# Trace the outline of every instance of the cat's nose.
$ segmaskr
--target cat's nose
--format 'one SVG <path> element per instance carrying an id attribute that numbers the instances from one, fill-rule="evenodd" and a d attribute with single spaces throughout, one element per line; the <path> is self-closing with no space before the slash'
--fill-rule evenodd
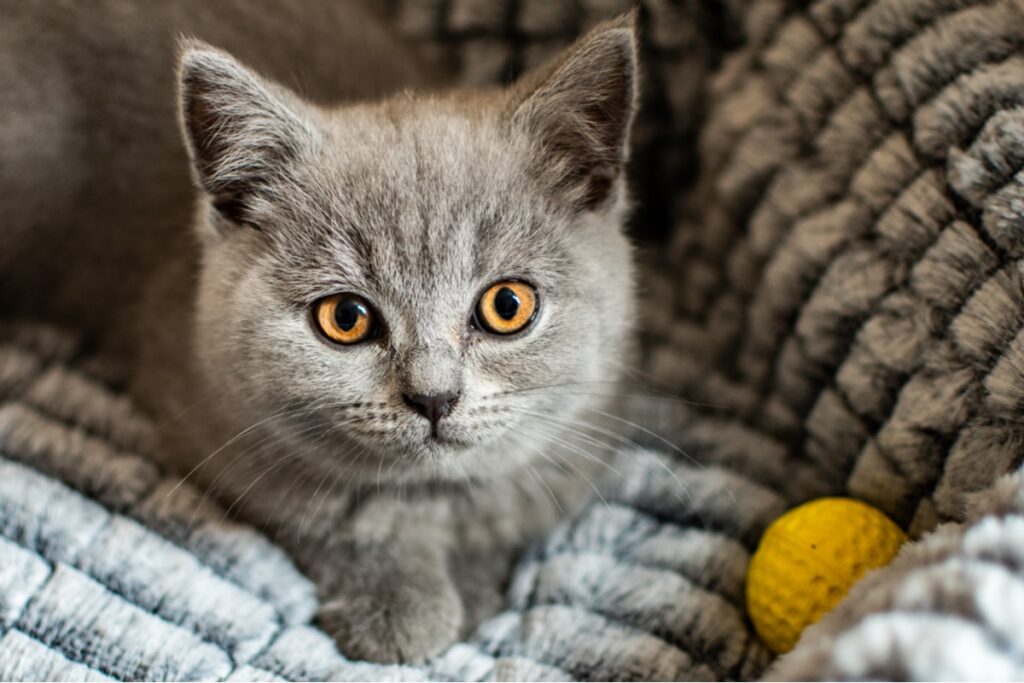
<path id="1" fill-rule="evenodd" d="M 431 422 L 432 426 L 436 426 L 438 421 L 443 417 L 449 414 L 461 395 L 457 393 L 443 393 L 434 395 L 416 394 L 403 394 L 403 400 L 410 407 Z"/>

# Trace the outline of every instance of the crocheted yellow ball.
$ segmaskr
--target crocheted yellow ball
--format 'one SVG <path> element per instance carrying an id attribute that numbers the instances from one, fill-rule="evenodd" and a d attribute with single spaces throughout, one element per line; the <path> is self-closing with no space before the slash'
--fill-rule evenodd
<path id="1" fill-rule="evenodd" d="M 880 511 L 862 502 L 844 498 L 823 498 L 802 505 L 786 513 L 769 526 L 749 564 L 746 589 L 748 611 L 758 633 L 765 644 L 777 653 L 787 652 L 795 645 L 805 627 L 817 621 L 843 598 L 851 587 L 868 571 L 888 564 L 907 539 L 902 530 Z"/>

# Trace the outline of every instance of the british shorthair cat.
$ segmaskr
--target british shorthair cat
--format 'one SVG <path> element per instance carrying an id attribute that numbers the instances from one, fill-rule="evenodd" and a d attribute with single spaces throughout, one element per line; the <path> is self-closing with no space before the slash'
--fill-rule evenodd
<path id="1" fill-rule="evenodd" d="M 38 317 L 93 333 L 99 347 L 129 363 L 131 394 L 160 424 L 160 464 L 203 484 L 238 515 L 270 532 L 319 586 L 320 622 L 349 657 L 414 663 L 437 654 L 500 606 L 501 586 L 515 552 L 585 501 L 604 465 L 603 421 L 634 325 L 632 253 L 622 228 L 629 206 L 624 175 L 637 90 L 636 20 L 630 15 L 598 26 L 553 61 L 507 88 L 487 90 L 432 89 L 415 56 L 359 3 L 201 2 L 10 3 L 0 8 L 0 225 L 1 314 Z"/>

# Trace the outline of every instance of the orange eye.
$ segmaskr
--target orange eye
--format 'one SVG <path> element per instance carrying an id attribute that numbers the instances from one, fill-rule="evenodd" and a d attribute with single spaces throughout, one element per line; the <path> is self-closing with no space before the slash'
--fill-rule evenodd
<path id="1" fill-rule="evenodd" d="M 536 290 L 530 285 L 519 281 L 509 280 L 496 283 L 487 289 L 478 302 L 475 313 L 475 320 L 479 327 L 489 332 L 500 335 L 507 335 L 521 331 L 533 321 L 538 308 L 538 299 Z"/>
<path id="2" fill-rule="evenodd" d="M 378 326 L 373 311 L 365 299 L 353 294 L 342 293 L 325 297 L 314 304 L 314 317 L 321 332 L 331 340 L 339 344 L 350 345 L 365 341 L 375 335 Z"/>

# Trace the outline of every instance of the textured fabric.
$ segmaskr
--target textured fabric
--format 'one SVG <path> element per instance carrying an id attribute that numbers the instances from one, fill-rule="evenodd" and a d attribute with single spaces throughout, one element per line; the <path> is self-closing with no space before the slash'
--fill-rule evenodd
<path id="1" fill-rule="evenodd" d="M 188 485 L 163 477 L 141 455 L 153 440 L 147 425 L 125 401 L 81 366 L 74 343 L 51 331 L 7 325 L 0 332 L 0 680 L 40 679 L 271 680 L 283 679 L 502 680 L 751 678 L 765 667 L 770 656 L 745 627 L 742 608 L 745 562 L 765 523 L 786 508 L 782 498 L 765 487 L 726 471 L 635 447 L 622 450 L 616 466 L 620 474 L 586 512 L 557 531 L 520 563 L 510 590 L 508 610 L 481 626 L 476 635 L 422 669 L 347 662 L 311 620 L 317 605 L 313 589 L 277 548 L 253 531 L 225 520 L 225 513 Z"/>
<path id="2" fill-rule="evenodd" d="M 848 679 L 941 680 L 1021 680 L 1024 676 L 1024 570 L 1024 479 L 1016 474 L 1005 477 L 985 493 L 983 505 L 969 513 L 970 523 L 943 526 L 903 552 L 886 570 L 871 574 L 854 588 L 846 601 L 806 633 L 800 647 L 779 662 L 769 676 L 776 680 L 844 678 Z"/>
<path id="3" fill-rule="evenodd" d="M 1024 6 L 1013 0 L 980 3 L 921 0 L 822 1 L 796 13 L 768 0 L 751 5 L 746 47 L 729 56 L 713 83 L 715 98 L 702 135 L 703 173 L 690 199 L 701 211 L 677 229 L 671 280 L 662 294 L 671 298 L 673 315 L 650 332 L 661 339 L 649 371 L 689 399 L 709 403 L 792 452 L 797 460 L 820 473 L 830 491 L 846 491 L 876 505 L 918 534 L 941 522 L 964 520 L 964 498 L 1020 465 L 1022 442 L 1024 293 L 1021 287 L 1021 155 L 1023 140 Z"/>
<path id="4" fill-rule="evenodd" d="M 10 324 L 0 327 L 0 679 L 559 679 L 1024 678 L 1024 480 L 1021 475 L 1024 396 L 1024 263 L 1024 7 L 1019 0 L 822 0 L 812 3 L 754 0 L 719 3 L 644 0 L 645 105 L 636 134 L 641 222 L 676 208 L 676 225 L 667 254 L 647 260 L 644 377 L 678 398 L 638 399 L 634 408 L 645 449 L 623 448 L 604 498 L 559 528 L 522 559 L 514 574 L 505 611 L 425 668 L 383 667 L 345 661 L 314 623 L 315 593 L 279 550 L 253 531 L 231 523 L 196 491 L 160 475 L 143 456 L 155 444 L 149 427 L 69 336 Z M 774 662 L 751 632 L 742 607 L 746 563 L 764 527 L 787 507 L 811 497 L 851 494 L 881 507 L 919 539 L 889 567 L 871 574 L 788 655 Z M 622 0 L 389 0 L 389 11 L 398 26 L 475 84 L 505 80 L 556 50 L 580 30 L 630 3 Z"/>
<path id="5" fill-rule="evenodd" d="M 1024 5 L 1018 0 L 822 0 L 806 4 L 754 0 L 741 9 L 742 47 L 727 54 L 712 80 L 700 142 L 700 182 L 689 188 L 667 262 L 651 286 L 658 304 L 645 329 L 652 347 L 646 371 L 669 390 L 706 407 L 683 425 L 692 438 L 733 441 L 726 430 L 740 430 L 747 453 L 732 457 L 735 466 L 795 501 L 823 493 L 852 495 L 879 507 L 921 540 L 890 567 L 871 575 L 770 673 L 776 678 L 1019 679 L 1024 673 L 1024 631 L 1019 600 L 1024 590 L 1022 485 L 1024 382 L 1024 289 L 1021 284 L 1024 228 Z M 768 463 L 751 464 L 752 453 L 788 453 L 788 482 Z"/>

